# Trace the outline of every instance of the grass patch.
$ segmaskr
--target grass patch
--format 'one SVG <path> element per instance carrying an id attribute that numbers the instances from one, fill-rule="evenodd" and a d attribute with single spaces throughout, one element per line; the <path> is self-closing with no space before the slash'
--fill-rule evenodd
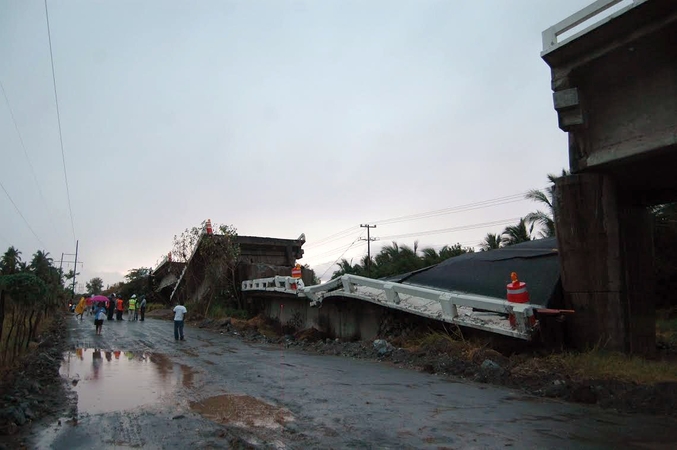
<path id="1" fill-rule="evenodd" d="M 479 339 L 465 339 L 459 328 L 446 328 L 445 331 L 439 331 L 431 330 L 426 333 L 413 338 L 404 343 L 403 347 L 411 351 L 422 351 L 448 355 L 468 361 L 472 361 L 480 363 L 486 359 L 499 360 L 504 361 L 506 358 L 496 351 L 489 348 L 489 342 Z"/>
<path id="2" fill-rule="evenodd" d="M 595 349 L 585 352 L 570 352 L 538 356 L 523 354 L 514 354 L 509 358 L 490 348 L 489 342 L 478 339 L 464 339 L 452 330 L 445 331 L 431 331 L 411 339 L 403 346 L 411 351 L 423 351 L 446 355 L 480 364 L 486 359 L 511 365 L 513 373 L 531 376 L 547 376 L 557 374 L 562 377 L 577 380 L 613 380 L 643 384 L 652 384 L 662 382 L 677 382 L 677 362 L 668 360 L 649 360 L 639 357 Z M 672 320 L 664 323 L 664 329 L 667 336 L 677 337 L 677 320 Z"/>
<path id="3" fill-rule="evenodd" d="M 677 382 L 677 364 L 666 361 L 657 361 L 644 359 L 636 356 L 628 356 L 620 353 L 592 350 L 584 353 L 564 353 L 545 357 L 545 363 L 561 369 L 572 378 L 586 379 L 618 380 L 646 384 L 652 384 L 662 382 Z"/>
<path id="4" fill-rule="evenodd" d="M 168 306 L 162 303 L 148 303 L 146 306 L 146 313 L 156 310 L 162 309 L 166 309 L 169 307 Z"/>
<path id="5" fill-rule="evenodd" d="M 247 320 L 250 317 L 246 310 L 242 310 L 225 306 L 221 304 L 214 304 L 210 306 L 207 316 L 208 317 L 213 319 L 232 318 Z"/>

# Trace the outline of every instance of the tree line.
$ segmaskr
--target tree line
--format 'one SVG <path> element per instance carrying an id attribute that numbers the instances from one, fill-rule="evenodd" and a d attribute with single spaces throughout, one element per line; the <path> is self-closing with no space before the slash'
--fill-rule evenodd
<path id="1" fill-rule="evenodd" d="M 35 253 L 29 263 L 23 261 L 19 250 L 11 245 L 0 259 L 0 364 L 5 365 L 10 364 L 29 348 L 30 342 L 34 340 L 43 321 L 50 313 L 65 306 L 67 300 L 73 293 L 65 287 L 65 283 L 74 276 L 73 271 L 65 274 L 53 265 L 53 261 L 48 252 L 40 250 Z"/>

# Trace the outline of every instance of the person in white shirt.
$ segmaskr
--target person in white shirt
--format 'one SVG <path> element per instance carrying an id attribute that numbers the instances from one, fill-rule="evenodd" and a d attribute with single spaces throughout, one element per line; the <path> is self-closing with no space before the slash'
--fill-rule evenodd
<path id="1" fill-rule="evenodd" d="M 173 310 L 174 314 L 174 334 L 175 340 L 184 340 L 184 317 L 187 313 L 187 309 L 183 305 L 183 301 L 179 301 L 179 305 L 175 306 Z"/>

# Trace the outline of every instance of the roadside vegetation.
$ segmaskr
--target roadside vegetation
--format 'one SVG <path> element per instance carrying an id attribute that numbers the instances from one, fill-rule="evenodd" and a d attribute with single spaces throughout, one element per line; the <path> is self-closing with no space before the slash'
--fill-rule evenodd
<path id="1" fill-rule="evenodd" d="M 21 252 L 13 247 L 9 247 L 0 260 L 0 366 L 3 370 L 13 367 L 26 354 L 31 350 L 31 346 L 43 330 L 48 327 L 53 315 L 61 313 L 72 293 L 64 286 L 68 279 L 72 277 L 72 273 L 65 276 L 61 271 L 53 266 L 53 261 L 47 252 L 37 250 L 29 263 L 23 261 Z"/>

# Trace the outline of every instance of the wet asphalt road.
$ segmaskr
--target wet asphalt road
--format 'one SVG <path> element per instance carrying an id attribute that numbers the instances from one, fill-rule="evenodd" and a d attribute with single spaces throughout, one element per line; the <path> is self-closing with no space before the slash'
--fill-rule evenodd
<path id="1" fill-rule="evenodd" d="M 340 357 L 314 355 L 270 345 L 252 345 L 220 332 L 186 327 L 186 341 L 174 342 L 172 322 L 148 319 L 144 322 L 105 322 L 103 336 L 95 336 L 92 320 L 69 319 L 71 350 L 63 375 L 71 379 L 77 378 L 81 396 L 77 424 L 65 420 L 37 427 L 32 440 L 36 448 L 71 449 L 135 448 L 162 449 L 199 448 L 232 448 L 234 435 L 259 448 L 567 448 L 672 448 L 677 439 L 677 420 L 636 415 L 628 416 L 593 408 L 534 398 L 515 391 L 448 379 L 380 363 Z M 189 403 L 224 394 L 249 396 L 281 409 L 286 420 L 275 423 L 217 423 L 192 410 Z M 95 348 L 104 350 L 97 359 Z M 236 409 L 235 416 L 248 412 Z M 86 349 L 76 355 L 75 349 Z"/>

